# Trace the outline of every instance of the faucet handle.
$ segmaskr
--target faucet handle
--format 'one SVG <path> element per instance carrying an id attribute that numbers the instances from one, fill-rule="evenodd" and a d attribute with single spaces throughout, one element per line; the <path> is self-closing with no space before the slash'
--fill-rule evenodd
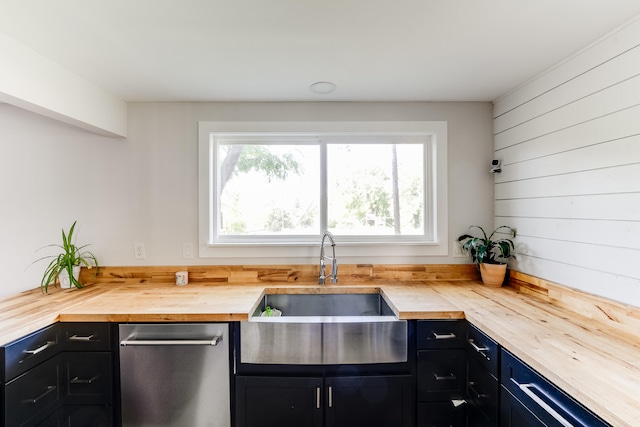
<path id="1" fill-rule="evenodd" d="M 332 261 L 332 269 L 331 278 L 332 276 L 331 282 L 333 283 L 337 283 L 338 281 L 338 276 L 337 278 L 338 270 L 338 264 L 336 259 L 334 258 Z"/>
<path id="2" fill-rule="evenodd" d="M 318 283 L 321 284 L 325 284 L 325 278 L 326 280 L 325 271 L 325 262 L 323 257 L 321 257 L 320 262 L 320 267 Z"/>

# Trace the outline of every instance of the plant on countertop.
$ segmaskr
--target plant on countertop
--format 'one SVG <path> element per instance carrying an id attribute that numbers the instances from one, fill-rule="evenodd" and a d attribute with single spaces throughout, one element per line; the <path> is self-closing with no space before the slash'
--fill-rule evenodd
<path id="1" fill-rule="evenodd" d="M 461 246 L 462 251 L 470 256 L 480 271 L 482 282 L 486 285 L 495 287 L 499 287 L 503 285 L 505 280 L 507 268 L 506 261 L 511 257 L 516 258 L 513 253 L 515 248 L 512 239 L 516 237 L 516 230 L 507 226 L 501 226 L 497 228 L 488 236 L 482 227 L 473 225 L 469 229 L 477 228 L 482 233 L 482 237 L 477 237 L 470 234 L 465 234 L 459 237 L 457 241 Z M 494 235 L 501 230 L 508 231 L 509 237 L 497 238 L 494 239 Z"/>
<path id="2" fill-rule="evenodd" d="M 505 264 L 508 259 L 515 256 L 513 253 L 515 248 L 512 239 L 516 237 L 516 229 L 506 226 L 499 226 L 488 236 L 483 228 L 479 226 L 474 225 L 469 227 L 469 230 L 475 228 L 481 231 L 483 237 L 477 237 L 470 234 L 464 234 L 457 239 L 463 252 L 471 257 L 475 264 L 485 263 L 492 264 Z M 500 230 L 508 230 L 510 237 L 506 238 L 494 239 L 494 235 Z"/>
<path id="3" fill-rule="evenodd" d="M 98 269 L 98 262 L 95 256 L 90 252 L 83 249 L 89 245 L 77 246 L 72 242 L 73 234 L 77 221 L 74 221 L 67 235 L 62 228 L 62 245 L 56 244 L 52 244 L 44 247 L 57 247 L 63 250 L 59 255 L 42 257 L 34 262 L 37 262 L 46 259 L 52 258 L 43 275 L 40 286 L 43 293 L 47 293 L 50 283 L 56 286 L 61 274 L 66 272 L 69 278 L 69 282 L 77 288 L 82 288 L 83 286 L 74 275 L 74 267 L 79 267 L 84 266 L 90 269 L 94 266 Z"/>

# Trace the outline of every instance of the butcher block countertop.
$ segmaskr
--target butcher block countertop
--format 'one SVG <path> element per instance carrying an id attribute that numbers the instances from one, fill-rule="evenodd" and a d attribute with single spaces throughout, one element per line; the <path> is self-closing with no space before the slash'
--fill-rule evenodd
<path id="1" fill-rule="evenodd" d="M 467 319 L 547 378 L 614 426 L 640 426 L 640 339 L 592 319 L 587 318 L 543 300 L 519 293 L 511 287 L 491 288 L 474 281 L 442 281 L 430 282 L 320 285 L 262 284 L 233 285 L 214 283 L 193 283 L 180 287 L 167 283 L 97 283 L 80 290 L 53 290 L 45 296 L 37 289 L 0 300 L 0 344 L 5 344 L 55 322 L 169 322 L 242 321 L 247 319 L 265 293 L 363 293 L 380 292 L 400 319 Z"/>

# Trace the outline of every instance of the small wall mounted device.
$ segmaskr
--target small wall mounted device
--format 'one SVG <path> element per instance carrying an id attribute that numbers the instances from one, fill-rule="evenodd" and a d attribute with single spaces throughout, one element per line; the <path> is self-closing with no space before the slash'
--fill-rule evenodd
<path id="1" fill-rule="evenodd" d="M 501 160 L 494 159 L 491 163 L 492 168 L 491 166 L 490 172 L 495 173 L 501 173 Z"/>

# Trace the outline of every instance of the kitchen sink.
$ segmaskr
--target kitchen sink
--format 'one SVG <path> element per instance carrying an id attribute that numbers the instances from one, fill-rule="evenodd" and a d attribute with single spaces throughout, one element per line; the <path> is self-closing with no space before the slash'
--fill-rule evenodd
<path id="1" fill-rule="evenodd" d="M 380 293 L 370 294 L 297 294 L 267 294 L 260 300 L 248 321 L 240 323 L 240 362 L 256 364 L 323 365 L 397 363 L 407 361 L 407 351 L 408 337 L 406 320 L 399 320 Z"/>
<path id="2" fill-rule="evenodd" d="M 392 310 L 380 294 L 268 294 L 263 297 L 252 315 L 249 321 L 268 322 L 352 322 L 365 321 L 369 322 L 379 320 L 398 320 Z M 379 317 L 382 319 L 374 319 L 370 317 Z"/>

